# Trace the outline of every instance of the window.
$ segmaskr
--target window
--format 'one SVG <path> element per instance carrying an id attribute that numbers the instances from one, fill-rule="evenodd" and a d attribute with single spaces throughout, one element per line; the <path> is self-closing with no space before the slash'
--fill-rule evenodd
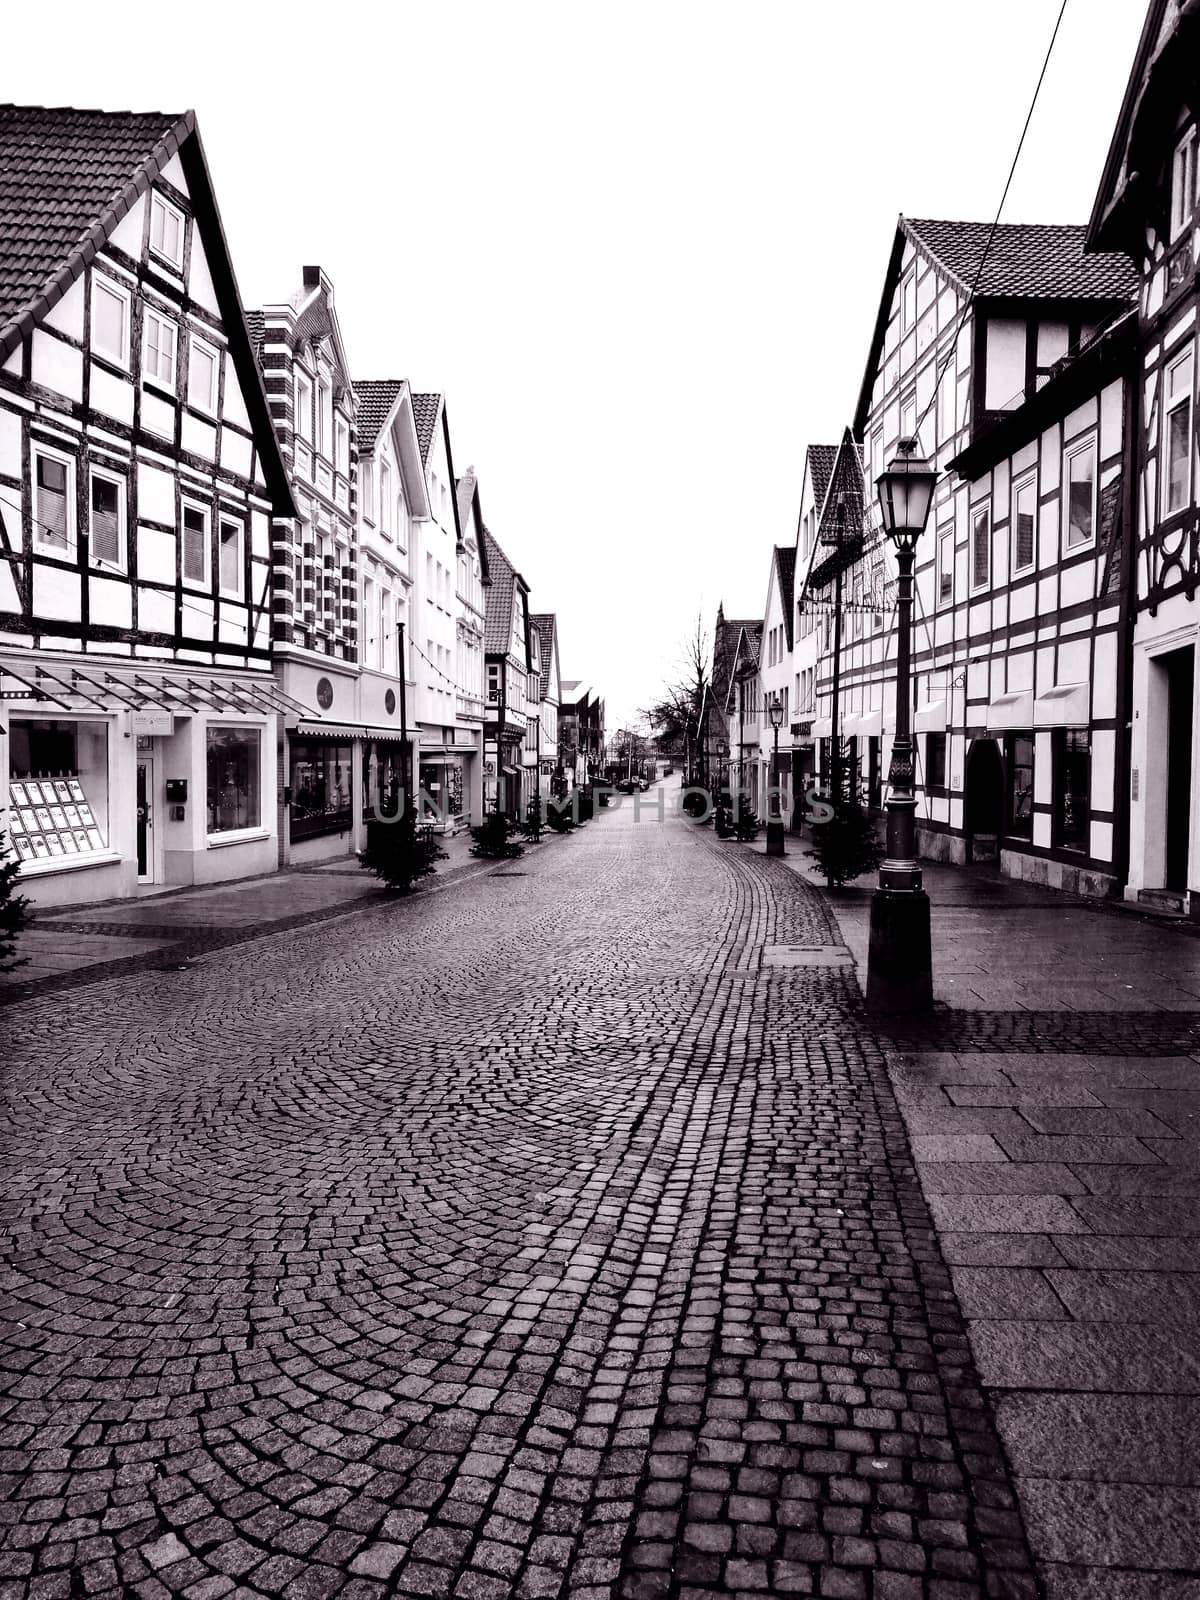
<path id="1" fill-rule="evenodd" d="M 183 260 L 184 215 L 160 194 L 156 192 L 151 197 L 150 247 L 153 253 L 168 261 L 177 268 L 181 268 Z"/>
<path id="2" fill-rule="evenodd" d="M 498 702 L 500 697 L 500 665 L 495 662 L 488 662 L 487 667 L 487 697 L 490 702 Z"/>
<path id="3" fill-rule="evenodd" d="M 1090 734 L 1088 730 L 1061 729 L 1054 733 L 1054 801 L 1053 834 L 1054 843 L 1061 848 L 1087 852 L 1089 848 L 1090 816 Z"/>
<path id="4" fill-rule="evenodd" d="M 917 409 L 915 395 L 911 395 L 901 402 L 900 438 L 909 439 L 916 437 L 917 429 Z"/>
<path id="5" fill-rule="evenodd" d="M 210 414 L 215 414 L 217 409 L 219 358 L 217 350 L 200 339 L 193 336 L 190 343 L 188 383 L 188 404 Z"/>
<path id="6" fill-rule="evenodd" d="M 143 345 L 142 374 L 144 379 L 150 379 L 173 391 L 175 386 L 177 342 L 178 330 L 173 323 L 147 307 L 145 311 Z"/>
<path id="7" fill-rule="evenodd" d="M 1012 564 L 1014 573 L 1023 571 L 1033 566 L 1036 559 L 1036 477 L 1031 477 L 1014 487 L 1012 526 L 1013 553 Z"/>
<path id="8" fill-rule="evenodd" d="M 939 443 L 944 443 L 952 437 L 956 430 L 956 376 L 954 355 L 952 350 L 939 379 L 937 406 L 937 430 Z"/>
<path id="9" fill-rule="evenodd" d="M 946 753 L 947 737 L 944 732 L 926 733 L 925 768 L 925 789 L 939 788 L 944 790 L 946 779 Z"/>
<path id="10" fill-rule="evenodd" d="M 349 426 L 340 416 L 335 419 L 335 470 L 342 475 L 348 475 L 349 469 Z"/>
<path id="11" fill-rule="evenodd" d="M 243 591 L 243 527 L 239 522 L 222 518 L 219 525 L 219 579 L 220 589 L 223 594 L 241 598 Z"/>
<path id="12" fill-rule="evenodd" d="M 125 541 L 125 483 L 121 478 L 99 469 L 92 469 L 90 476 L 89 503 L 89 553 L 93 564 L 104 564 L 123 569 Z"/>
<path id="13" fill-rule="evenodd" d="M 332 387 L 326 380 L 318 380 L 317 437 L 316 444 L 320 454 L 330 458 L 332 447 Z"/>
<path id="14" fill-rule="evenodd" d="M 92 303 L 91 346 L 94 353 L 104 356 L 124 369 L 129 366 L 130 294 L 110 280 L 95 276 L 92 285 Z"/>
<path id="15" fill-rule="evenodd" d="M 954 524 L 950 523 L 939 530 L 938 539 L 938 599 L 939 605 L 952 603 L 953 599 L 954 583 L 955 531 Z"/>
<path id="16" fill-rule="evenodd" d="M 374 464 L 370 459 L 360 460 L 359 467 L 359 502 L 363 515 L 368 519 L 373 521 L 375 517 L 373 498 L 374 486 Z"/>
<path id="17" fill-rule="evenodd" d="M 990 549 L 991 541 L 990 508 L 984 507 L 972 513 L 972 588 L 980 588 L 986 586 L 990 578 Z"/>
<path id="18" fill-rule="evenodd" d="M 395 529 L 397 541 L 403 546 L 407 548 L 409 525 L 409 516 L 402 483 L 401 482 L 396 497 L 396 522 Z"/>
<path id="19" fill-rule="evenodd" d="M 883 429 L 879 426 L 872 435 L 871 453 L 872 467 L 872 476 L 877 477 L 884 471 L 884 456 Z"/>
<path id="20" fill-rule="evenodd" d="M 181 566 L 184 581 L 195 586 L 207 586 L 209 571 L 209 512 L 205 508 L 184 503 L 182 510 L 182 522 L 183 526 Z"/>
<path id="21" fill-rule="evenodd" d="M 1095 530 L 1095 502 L 1096 498 L 1095 465 L 1095 444 L 1090 442 L 1068 453 L 1065 475 L 1067 490 L 1067 548 L 1075 548 L 1093 541 Z"/>
<path id="22" fill-rule="evenodd" d="M 1197 170 L 1198 152 L 1197 129 L 1191 128 L 1176 148 L 1172 163 L 1170 237 L 1173 241 L 1187 226 L 1195 209 L 1197 196 Z"/>
<path id="23" fill-rule="evenodd" d="M 324 834 L 348 831 L 352 823 L 351 797 L 352 746 L 323 740 L 291 740 L 289 750 L 291 791 L 290 838 L 295 841 Z"/>
<path id="24" fill-rule="evenodd" d="M 73 551 L 75 542 L 74 487 L 74 465 L 69 458 L 52 454 L 36 446 L 33 452 L 33 467 L 35 487 L 35 519 L 33 533 L 35 545 L 52 553 L 65 555 Z"/>
<path id="25" fill-rule="evenodd" d="M 908 273 L 903 282 L 901 298 L 901 333 L 908 333 L 913 327 L 916 320 L 916 276 L 915 268 Z"/>
<path id="26" fill-rule="evenodd" d="M 210 726 L 207 731 L 207 832 L 211 836 L 260 826 L 260 730 L 236 727 Z"/>
<path id="27" fill-rule="evenodd" d="M 1166 407 L 1164 415 L 1163 515 L 1171 514 L 1188 506 L 1191 496 L 1192 429 L 1191 425 L 1194 353 L 1190 350 L 1170 366 L 1166 378 Z"/>
<path id="28" fill-rule="evenodd" d="M 313 419 L 312 406 L 312 384 L 304 373 L 297 373 L 295 378 L 294 393 L 295 428 L 300 438 L 307 442 L 312 442 Z"/>
<path id="29" fill-rule="evenodd" d="M 1031 840 L 1033 828 L 1034 757 L 1035 745 L 1032 734 L 1009 734 L 1006 738 L 1007 801 L 1006 832 L 1011 836 Z"/>
<path id="30" fill-rule="evenodd" d="M 9 828 L 12 847 L 22 862 L 64 860 L 105 850 L 108 836 L 108 726 L 103 722 L 14 718 L 9 725 Z"/>
<path id="31" fill-rule="evenodd" d="M 380 497 L 379 514 L 380 530 L 385 536 L 390 537 L 392 530 L 391 517 L 392 485 L 392 476 L 388 462 L 383 462 L 380 468 Z"/>

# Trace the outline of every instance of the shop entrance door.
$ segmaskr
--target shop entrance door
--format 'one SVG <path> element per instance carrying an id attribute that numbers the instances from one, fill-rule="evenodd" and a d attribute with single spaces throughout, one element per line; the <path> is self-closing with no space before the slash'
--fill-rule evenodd
<path id="1" fill-rule="evenodd" d="M 137 758 L 137 798 L 136 821 L 137 879 L 139 883 L 150 884 L 155 883 L 154 812 L 155 785 L 154 780 L 155 763 L 152 755 L 139 751 Z"/>
<path id="2" fill-rule="evenodd" d="M 1167 674 L 1168 712 L 1165 877 L 1164 886 L 1170 890 L 1182 892 L 1188 888 L 1189 844 L 1191 804 L 1194 649 L 1190 647 L 1169 653 L 1163 660 Z"/>

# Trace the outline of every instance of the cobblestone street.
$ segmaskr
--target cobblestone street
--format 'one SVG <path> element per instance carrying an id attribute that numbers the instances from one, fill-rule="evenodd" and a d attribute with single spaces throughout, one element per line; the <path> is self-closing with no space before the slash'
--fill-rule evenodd
<path id="1" fill-rule="evenodd" d="M 143 970 L 9 1008 L 9 1303 L 5 1342 L 3 1595 L 522 1595 L 811 1594 L 890 1597 L 1033 1593 L 1021 1524 L 879 1051 L 857 1021 L 857 989 L 820 896 L 784 868 L 676 822 L 635 825 L 628 808 L 469 885 L 205 956 L 181 971 Z M 828 946 L 820 967 L 763 964 L 773 945 Z"/>

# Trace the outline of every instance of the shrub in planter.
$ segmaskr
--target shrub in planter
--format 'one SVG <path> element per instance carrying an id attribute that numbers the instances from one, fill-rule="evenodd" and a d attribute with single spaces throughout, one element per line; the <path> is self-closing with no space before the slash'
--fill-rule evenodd
<path id="1" fill-rule="evenodd" d="M 572 804 L 569 800 L 564 804 L 557 804 L 552 801 L 547 808 L 547 824 L 552 831 L 559 834 L 565 833 L 574 829 L 576 825 Z"/>
<path id="2" fill-rule="evenodd" d="M 544 828 L 541 797 L 536 795 L 527 805 L 525 816 L 520 826 L 522 831 L 530 842 L 536 843 L 540 841 Z"/>
<path id="3" fill-rule="evenodd" d="M 581 824 L 592 820 L 594 813 L 594 799 L 591 787 L 583 787 L 574 792 L 578 800 L 578 819 Z"/>
<path id="4" fill-rule="evenodd" d="M 682 806 L 684 813 L 693 820 L 703 824 L 712 820 L 714 814 L 712 794 L 699 786 L 694 786 L 685 791 Z"/>
<path id="5" fill-rule="evenodd" d="M 519 839 L 513 837 L 517 826 L 507 814 L 499 811 L 489 811 L 480 826 L 471 828 L 472 845 L 471 855 L 484 859 L 497 860 L 516 859 L 522 855 L 524 847 Z"/>
<path id="6" fill-rule="evenodd" d="M 18 937 L 31 921 L 29 899 L 16 891 L 16 882 L 20 869 L 20 860 L 7 854 L 6 835 L 0 831 L 0 972 L 9 971 L 26 964 L 28 957 L 18 957 L 15 953 Z"/>
<path id="7" fill-rule="evenodd" d="M 841 888 L 848 882 L 877 869 L 886 852 L 878 837 L 874 822 L 863 808 L 853 802 L 834 803 L 834 815 L 828 820 L 811 822 L 812 848 L 804 853 L 816 861 L 830 888 Z"/>
<path id="8" fill-rule="evenodd" d="M 418 825 L 414 813 L 407 812 L 393 819 L 375 819 L 368 824 L 366 848 L 360 857 L 360 865 L 380 878 L 392 893 L 407 894 L 417 882 L 434 873 L 436 861 L 448 859 L 431 827 Z"/>
<path id="9" fill-rule="evenodd" d="M 712 819 L 717 836 L 723 839 L 733 837 L 734 831 L 732 812 L 724 796 L 718 799 Z"/>
<path id="10" fill-rule="evenodd" d="M 733 820 L 733 831 L 737 839 L 742 842 L 750 842 L 757 836 L 762 826 L 761 820 L 750 807 L 742 807 Z"/>

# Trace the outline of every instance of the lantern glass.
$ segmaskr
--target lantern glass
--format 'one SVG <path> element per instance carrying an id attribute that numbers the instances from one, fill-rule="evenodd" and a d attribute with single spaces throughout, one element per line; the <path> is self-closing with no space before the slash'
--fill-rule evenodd
<path id="1" fill-rule="evenodd" d="M 781 701 L 777 696 L 772 698 L 769 707 L 769 718 L 772 728 L 779 729 L 783 723 L 783 706 Z"/>
<path id="2" fill-rule="evenodd" d="M 937 471 L 921 454 L 918 441 L 914 439 L 901 439 L 898 444 L 896 455 L 876 481 L 878 497 L 886 533 L 899 545 L 914 545 L 928 521 Z"/>

